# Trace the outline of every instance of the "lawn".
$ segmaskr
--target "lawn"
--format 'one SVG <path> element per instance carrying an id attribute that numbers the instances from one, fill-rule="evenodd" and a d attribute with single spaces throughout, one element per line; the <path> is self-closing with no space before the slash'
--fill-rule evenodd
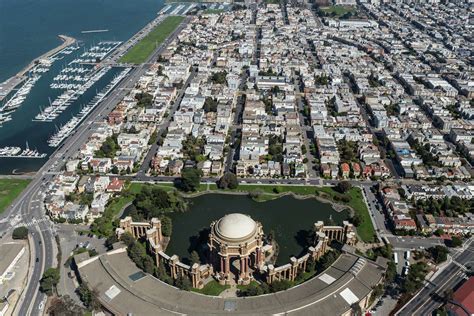
<path id="1" fill-rule="evenodd" d="M 322 7 L 321 6 L 320 10 L 329 15 L 332 15 L 340 17 L 349 12 L 351 12 L 355 10 L 355 9 L 351 7 L 335 5 L 336 6 Z"/>
<path id="2" fill-rule="evenodd" d="M 185 17 L 175 16 L 169 16 L 158 25 L 147 35 L 138 43 L 128 51 L 125 55 L 121 57 L 119 61 L 123 63 L 132 63 L 139 64 L 145 62 L 148 58 L 153 52 L 177 27 L 182 21 Z"/>
<path id="3" fill-rule="evenodd" d="M 209 282 L 201 289 L 198 289 L 192 288 L 192 291 L 202 294 L 207 295 L 213 296 L 217 296 L 223 291 L 231 287 L 228 285 L 222 285 L 217 282 L 218 281 L 213 280 Z"/>
<path id="4" fill-rule="evenodd" d="M 31 180 L 17 179 L 0 179 L 0 213 L 2 213 L 14 200 L 27 186 Z"/>

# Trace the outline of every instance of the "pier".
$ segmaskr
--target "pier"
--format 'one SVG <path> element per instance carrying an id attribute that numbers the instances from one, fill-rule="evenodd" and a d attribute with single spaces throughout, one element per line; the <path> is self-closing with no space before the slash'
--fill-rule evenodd
<path id="1" fill-rule="evenodd" d="M 2 101 L 7 95 L 27 78 L 26 74 L 33 68 L 37 65 L 38 61 L 48 58 L 56 54 L 65 48 L 71 45 L 76 42 L 76 39 L 65 35 L 57 35 L 63 42 L 62 44 L 56 47 L 36 58 L 29 64 L 14 76 L 8 79 L 2 83 L 0 83 L 0 101 Z"/>
<path id="2" fill-rule="evenodd" d="M 96 30 L 84 30 L 80 32 L 83 34 L 94 33 L 98 33 L 107 32 L 110 30 L 106 29 L 98 29 Z"/>

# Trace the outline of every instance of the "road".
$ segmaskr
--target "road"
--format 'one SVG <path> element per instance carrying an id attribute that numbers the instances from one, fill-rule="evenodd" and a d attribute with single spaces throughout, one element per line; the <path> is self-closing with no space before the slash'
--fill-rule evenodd
<path id="1" fill-rule="evenodd" d="M 183 86 L 180 90 L 177 97 L 168 114 L 169 114 L 165 121 L 161 123 L 158 128 L 157 133 L 158 137 L 157 142 L 153 143 L 144 160 L 138 173 L 140 175 L 146 174 L 150 166 L 151 160 L 156 154 L 158 150 L 158 144 L 159 140 L 167 130 L 174 115 L 178 108 L 184 96 L 186 90 L 197 73 L 196 69 L 192 68 L 191 72 Z"/>
<path id="2" fill-rule="evenodd" d="M 436 309 L 441 306 L 443 302 L 442 300 L 444 291 L 448 289 L 453 289 L 465 279 L 466 279 L 465 268 L 462 266 L 469 266 L 472 270 L 474 263 L 474 246 L 471 239 L 462 250 L 452 256 L 452 262 L 447 265 L 433 280 L 426 281 L 425 286 L 405 305 L 394 315 L 430 315 Z"/>
<path id="3" fill-rule="evenodd" d="M 35 177 L 25 190 L 20 194 L 11 206 L 0 215 L 0 234 L 10 231 L 14 227 L 20 225 L 27 225 L 33 238 L 33 243 L 31 250 L 35 257 L 28 284 L 24 291 L 23 302 L 19 310 L 19 315 L 37 315 L 41 314 L 45 298 L 44 294 L 38 292 L 40 279 L 46 269 L 53 266 L 54 250 L 54 237 L 55 233 L 49 220 L 44 213 L 41 203 L 45 184 L 51 181 L 54 175 L 61 170 L 65 161 L 74 156 L 95 130 L 96 123 L 102 121 L 136 84 L 138 80 L 149 68 L 149 62 L 155 60 L 167 45 L 174 40 L 183 27 L 190 21 L 187 17 L 170 37 L 159 47 L 146 63 L 135 68 L 128 75 L 104 100 L 65 141 L 38 171 Z"/>

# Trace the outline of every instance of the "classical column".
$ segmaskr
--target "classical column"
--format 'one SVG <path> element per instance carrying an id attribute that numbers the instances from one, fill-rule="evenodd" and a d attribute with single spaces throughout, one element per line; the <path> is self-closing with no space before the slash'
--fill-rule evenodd
<path id="1" fill-rule="evenodd" d="M 226 275 L 228 275 L 230 270 L 230 262 L 229 258 L 230 260 L 229 256 L 226 256 L 225 261 L 225 271 Z"/>
<path id="2" fill-rule="evenodd" d="M 220 259 L 220 270 L 221 272 L 225 272 L 224 258 L 221 256 Z"/>

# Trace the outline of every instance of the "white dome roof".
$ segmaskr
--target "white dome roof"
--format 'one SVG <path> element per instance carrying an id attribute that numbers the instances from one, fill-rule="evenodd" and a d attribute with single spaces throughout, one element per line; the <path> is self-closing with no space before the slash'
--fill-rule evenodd
<path id="1" fill-rule="evenodd" d="M 223 216 L 218 222 L 216 226 L 216 231 L 221 237 L 229 239 L 241 239 L 248 236 L 254 232 L 256 228 L 256 223 L 250 216 L 238 213 L 233 213 Z"/>

